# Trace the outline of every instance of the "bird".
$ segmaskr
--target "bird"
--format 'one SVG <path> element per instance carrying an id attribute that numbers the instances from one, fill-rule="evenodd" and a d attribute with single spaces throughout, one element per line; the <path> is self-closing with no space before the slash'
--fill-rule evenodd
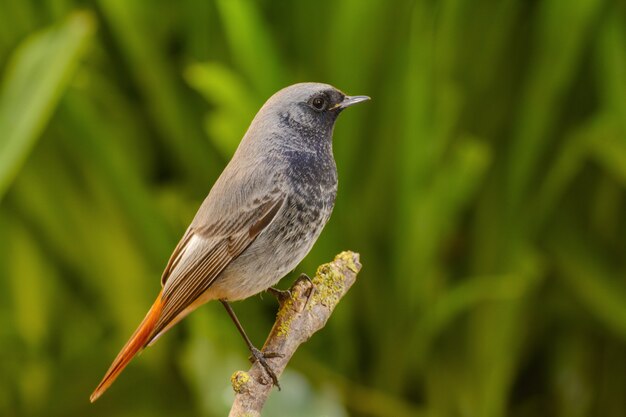
<path id="1" fill-rule="evenodd" d="M 329 84 L 308 82 L 291 85 L 277 92 L 268 99 L 253 119 L 230 161 L 216 181 L 171 255 L 162 274 L 160 292 L 143 320 L 119 353 L 90 397 L 91 402 L 96 401 L 110 386 L 135 355 L 153 343 L 188 314 L 208 301 L 218 300 L 222 303 L 244 339 L 254 358 L 258 360 L 278 387 L 277 378 L 265 360 L 269 355 L 254 347 L 237 318 L 229 303 L 244 299 L 269 289 L 295 268 L 309 252 L 331 216 L 337 193 L 338 175 L 332 148 L 333 129 L 338 116 L 347 107 L 369 100 L 369 96 L 349 96 Z"/>

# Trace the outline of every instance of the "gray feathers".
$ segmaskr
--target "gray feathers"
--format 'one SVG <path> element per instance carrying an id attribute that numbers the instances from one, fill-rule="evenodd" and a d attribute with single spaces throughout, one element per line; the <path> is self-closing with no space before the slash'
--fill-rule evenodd
<path id="1" fill-rule="evenodd" d="M 173 254 L 163 274 L 163 313 L 153 333 L 153 339 L 200 304 L 212 299 L 238 300 L 251 296 L 273 285 L 297 265 L 309 251 L 328 220 L 333 209 L 337 187 L 337 173 L 332 151 L 332 133 L 335 121 L 341 109 L 339 105 L 346 96 L 328 84 L 303 83 L 285 88 L 270 98 L 256 115 L 233 157 L 211 190 Z"/>
<path id="2" fill-rule="evenodd" d="M 136 353 L 150 344 L 197 307 L 211 299 L 236 300 L 246 298 L 270 287 L 296 266 L 309 251 L 328 220 L 333 209 L 337 187 L 337 173 L 331 145 L 333 127 L 338 114 L 345 108 L 370 98 L 363 96 L 349 97 L 327 84 L 304 83 L 287 87 L 270 98 L 256 115 L 233 157 L 212 188 L 169 260 L 162 276 L 162 290 L 147 315 L 115 359 L 90 398 L 92 403 L 109 387 Z M 261 362 L 276 384 L 278 380 L 258 352 L 254 357 Z M 251 346 L 242 329 L 238 326 L 253 353 L 258 351 Z"/>

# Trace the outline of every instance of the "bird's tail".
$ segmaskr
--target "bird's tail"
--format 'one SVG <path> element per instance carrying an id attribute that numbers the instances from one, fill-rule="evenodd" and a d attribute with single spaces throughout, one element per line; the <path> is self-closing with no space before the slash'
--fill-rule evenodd
<path id="1" fill-rule="evenodd" d="M 162 311 L 163 305 L 161 292 L 145 317 L 139 326 L 117 356 L 103 378 L 90 397 L 91 402 L 95 401 L 104 393 L 135 355 L 144 348 L 151 338 L 153 331 Z"/>

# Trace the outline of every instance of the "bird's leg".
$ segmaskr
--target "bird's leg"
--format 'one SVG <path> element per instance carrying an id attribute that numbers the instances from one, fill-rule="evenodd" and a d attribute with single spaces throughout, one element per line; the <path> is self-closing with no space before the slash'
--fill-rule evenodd
<path id="1" fill-rule="evenodd" d="M 265 353 L 255 347 L 250 340 L 229 303 L 225 300 L 220 300 L 220 301 L 224 307 L 240 333 L 252 355 L 250 359 L 253 363 L 257 360 L 265 370 L 272 380 L 274 385 L 280 390 L 281 388 L 276 375 L 267 362 L 266 359 L 271 358 L 280 357 L 284 356 L 282 354 L 269 352 Z"/>
<path id="2" fill-rule="evenodd" d="M 291 296 L 292 295 L 290 290 L 281 290 L 273 287 L 269 287 L 266 291 L 276 297 L 278 301 L 280 306 L 282 306 Z"/>

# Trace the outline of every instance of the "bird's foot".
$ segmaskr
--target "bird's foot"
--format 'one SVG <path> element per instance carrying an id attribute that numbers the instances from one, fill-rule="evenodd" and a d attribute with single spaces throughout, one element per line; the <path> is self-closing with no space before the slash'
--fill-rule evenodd
<path id="1" fill-rule="evenodd" d="M 299 277 L 297 281 L 306 281 L 310 284 L 310 288 L 304 307 L 305 308 L 307 307 L 312 296 L 315 293 L 316 289 L 315 285 L 312 280 L 306 273 L 302 273 Z"/>
<path id="2" fill-rule="evenodd" d="M 292 296 L 291 291 L 287 290 L 281 290 L 273 287 L 269 287 L 266 291 L 276 297 L 278 301 L 280 306 L 281 306 Z"/>
<path id="3" fill-rule="evenodd" d="M 314 285 L 311 278 L 305 273 L 301 273 L 299 277 L 298 276 L 298 280 L 303 280 L 307 281 L 311 284 L 312 288 Z"/>
<path id="4" fill-rule="evenodd" d="M 281 387 L 278 380 L 277 376 L 271 368 L 266 359 L 281 357 L 284 357 L 284 355 L 279 353 L 273 352 L 263 352 L 253 346 L 250 350 L 252 355 L 248 358 L 253 363 L 258 362 L 264 369 L 271 379 L 274 385 L 281 391 Z"/>

